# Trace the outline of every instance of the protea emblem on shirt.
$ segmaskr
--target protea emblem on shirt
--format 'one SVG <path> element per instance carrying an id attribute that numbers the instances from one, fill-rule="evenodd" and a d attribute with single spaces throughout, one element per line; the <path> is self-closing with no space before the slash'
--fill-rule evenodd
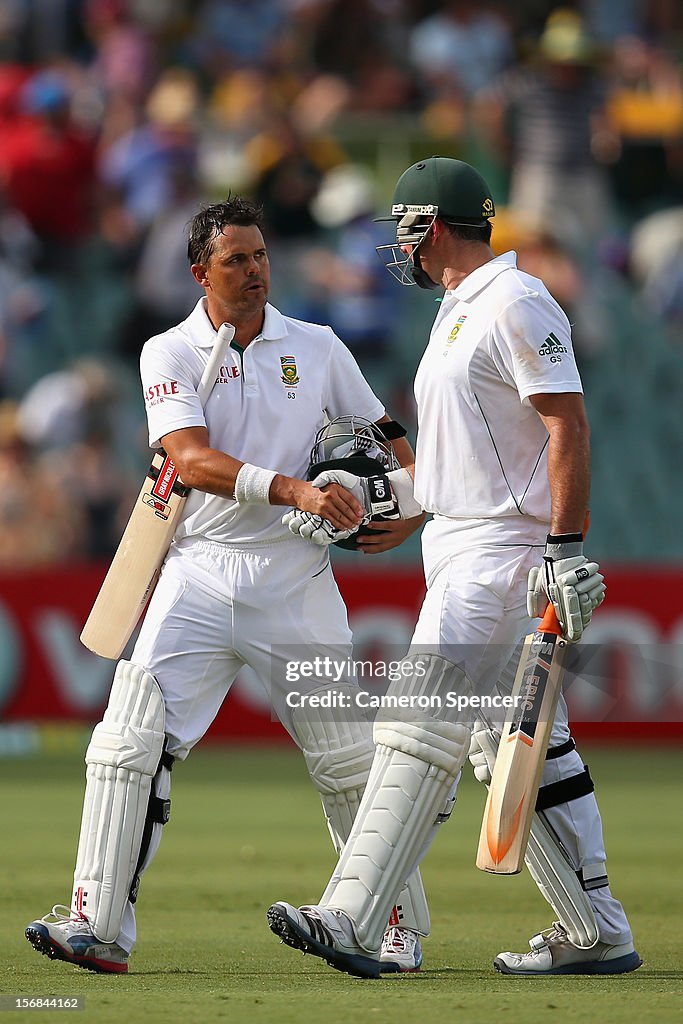
<path id="1" fill-rule="evenodd" d="M 290 387 L 295 386 L 299 383 L 300 379 L 298 375 L 295 357 L 291 356 L 280 356 L 282 375 L 281 379 L 284 384 Z"/>

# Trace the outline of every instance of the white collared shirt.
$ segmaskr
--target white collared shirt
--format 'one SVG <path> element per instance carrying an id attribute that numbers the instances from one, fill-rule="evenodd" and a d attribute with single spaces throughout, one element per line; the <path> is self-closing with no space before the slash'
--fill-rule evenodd
<path id="1" fill-rule="evenodd" d="M 415 497 L 427 511 L 461 520 L 505 520 L 529 518 L 529 537 L 545 531 L 550 518 L 550 493 L 547 472 L 547 429 L 528 399 L 532 394 L 583 392 L 573 352 L 568 319 L 541 281 L 517 269 L 515 252 L 508 252 L 475 269 L 456 289 L 445 293 L 414 382 L 419 422 L 416 456 Z"/>
<path id="2" fill-rule="evenodd" d="M 203 410 L 196 391 L 216 336 L 206 312 L 206 298 L 201 298 L 187 320 L 145 343 L 140 361 L 151 447 L 159 447 L 159 439 L 169 432 L 188 427 L 207 426 L 211 446 L 241 460 L 304 480 L 315 435 L 326 419 L 353 413 L 377 422 L 385 411 L 360 371 L 352 355 L 330 328 L 285 317 L 272 305 L 266 304 L 263 331 L 243 351 L 230 347 L 215 384 Z M 188 498 L 175 539 L 199 535 L 211 540 L 238 545 L 265 543 L 290 535 L 280 521 L 285 510 L 282 506 L 239 505 L 234 501 L 193 489 Z"/>

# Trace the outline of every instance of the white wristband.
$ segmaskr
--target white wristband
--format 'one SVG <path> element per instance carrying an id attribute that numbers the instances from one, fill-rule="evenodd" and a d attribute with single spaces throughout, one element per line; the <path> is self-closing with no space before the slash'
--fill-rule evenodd
<path id="1" fill-rule="evenodd" d="M 414 482 L 407 468 L 390 471 L 387 475 L 397 502 L 401 518 L 406 519 L 412 518 L 422 514 L 423 510 L 414 497 Z"/>
<path id="2" fill-rule="evenodd" d="M 277 472 L 261 468 L 251 464 L 244 463 L 238 472 L 235 483 L 234 494 L 235 500 L 240 504 L 252 503 L 265 504 L 270 504 L 269 497 L 269 489 Z"/>

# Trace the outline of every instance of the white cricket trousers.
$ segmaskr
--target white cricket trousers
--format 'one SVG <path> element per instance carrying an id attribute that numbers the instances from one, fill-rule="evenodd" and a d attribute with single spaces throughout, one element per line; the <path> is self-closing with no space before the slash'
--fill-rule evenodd
<path id="1" fill-rule="evenodd" d="M 327 656 L 345 664 L 351 659 L 352 643 L 346 609 L 333 576 L 327 551 L 293 536 L 273 545 L 239 549 L 193 537 L 171 546 L 130 660 L 152 673 L 162 690 L 166 708 L 167 751 L 182 761 L 213 722 L 240 668 L 250 665 L 270 694 L 273 711 L 296 742 L 296 735 L 286 697 L 294 689 L 303 692 L 329 685 L 330 679 L 308 677 L 291 684 L 286 677 L 286 662 Z M 127 903 L 117 943 L 130 953 L 135 943 L 136 931 L 134 905 Z M 155 794 L 163 800 L 170 794 L 170 771 L 162 768 L 155 779 Z M 148 867 L 160 843 L 162 826 L 156 823 L 142 870 Z"/>
<path id="2" fill-rule="evenodd" d="M 414 648 L 435 648 L 466 671 L 476 692 L 491 693 L 498 681 L 500 690 L 509 691 L 514 680 L 519 642 L 533 627 L 526 609 L 527 580 L 529 569 L 540 564 L 543 547 L 528 545 L 503 546 L 485 542 L 472 546 L 474 532 L 464 535 L 452 534 L 447 537 L 450 554 L 444 556 L 444 523 L 429 523 L 422 539 L 428 588 L 411 643 Z M 595 794 L 591 793 L 547 810 L 546 815 L 572 861 L 575 870 L 606 861 L 602 825 Z M 631 932 L 622 906 L 605 886 L 587 893 L 594 908 L 602 940 L 613 944 L 631 941 Z M 546 761 L 541 784 L 545 785 L 582 773 L 584 765 L 578 751 L 574 750 L 565 755 Z M 560 746 L 570 738 L 567 704 L 561 696 L 549 748 Z M 435 543 L 430 546 L 430 533 Z"/>

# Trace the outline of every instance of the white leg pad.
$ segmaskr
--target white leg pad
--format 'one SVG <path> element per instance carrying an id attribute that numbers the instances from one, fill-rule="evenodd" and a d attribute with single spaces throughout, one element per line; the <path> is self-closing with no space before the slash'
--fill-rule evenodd
<path id="1" fill-rule="evenodd" d="M 401 881 L 411 872 L 424 843 L 425 838 L 444 802 L 460 767 L 459 762 L 451 773 L 394 747 L 378 745 L 371 774 L 357 819 L 336 870 L 320 902 L 321 907 L 342 909 L 351 918 L 359 944 L 371 954 L 377 951 Z M 470 733 L 464 726 L 454 726 L 453 746 L 465 757 Z"/>
<path id="2" fill-rule="evenodd" d="M 566 930 L 570 941 L 581 948 L 592 948 L 599 940 L 598 925 L 593 907 L 577 876 L 552 830 L 546 823 L 542 814 L 536 813 L 533 819 L 525 859 L 527 867 L 541 893 L 554 910 L 560 922 Z"/>
<path id="3" fill-rule="evenodd" d="M 349 712 L 307 706 L 293 712 L 292 723 L 297 741 L 302 751 L 311 778 L 321 797 L 330 834 L 337 853 L 341 852 L 351 829 L 369 773 L 374 754 L 371 722 L 357 718 L 353 697 L 356 691 L 352 687 L 334 686 L 334 692 L 349 696 Z M 332 688 L 326 688 L 319 693 L 327 693 Z"/>
<path id="4" fill-rule="evenodd" d="M 355 718 L 355 689 L 335 686 L 335 690 L 348 691 L 350 699 L 346 705 L 351 709 L 346 720 L 343 712 L 311 708 L 297 709 L 292 716 L 293 726 L 313 783 L 319 791 L 329 832 L 337 854 L 341 854 L 350 833 L 359 808 L 375 752 L 371 722 Z M 426 897 L 419 872 L 414 871 L 399 895 L 390 921 L 428 936 L 430 929 L 430 919 Z"/>
<path id="5" fill-rule="evenodd" d="M 113 942 L 117 937 L 139 854 L 153 778 L 159 765 L 164 743 L 165 709 L 162 693 L 155 679 L 141 667 L 121 660 L 117 665 L 108 705 L 101 723 L 96 726 L 86 753 L 86 790 L 74 881 L 72 908 L 85 914 L 97 938 L 104 942 Z"/>
<path id="6" fill-rule="evenodd" d="M 531 875 L 543 896 L 553 909 L 558 919 L 565 929 L 571 942 L 582 948 L 590 948 L 596 944 L 599 938 L 598 925 L 593 907 L 559 840 L 543 815 L 536 812 L 533 817 L 525 861 Z M 488 784 L 495 762 L 498 745 L 498 736 L 479 722 L 473 734 L 470 750 L 470 759 L 474 766 L 477 779 Z"/>
<path id="7" fill-rule="evenodd" d="M 424 711 L 397 716 L 393 721 L 376 721 L 374 728 L 376 751 L 371 772 L 356 820 L 336 869 L 320 901 L 320 906 L 341 910 L 351 918 L 358 944 L 370 954 L 377 953 L 389 914 L 404 879 L 414 872 L 428 834 L 449 797 L 468 750 L 470 731 L 466 725 L 435 718 Z M 459 688 L 463 692 L 470 689 L 464 674 L 440 657 L 433 655 L 420 657 L 422 666 L 429 660 L 427 675 L 419 677 L 419 692 L 437 695 Z M 388 695 L 417 692 L 418 677 L 407 672 L 398 685 L 390 687 Z"/>

